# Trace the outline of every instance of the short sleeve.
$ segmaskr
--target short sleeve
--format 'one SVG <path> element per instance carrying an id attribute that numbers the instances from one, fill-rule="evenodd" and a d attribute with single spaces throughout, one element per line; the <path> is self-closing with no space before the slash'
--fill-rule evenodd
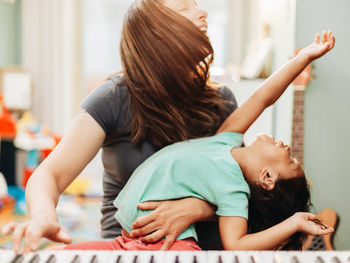
<path id="1" fill-rule="evenodd" d="M 226 194 L 224 198 L 222 199 L 218 205 L 218 210 L 217 208 L 216 214 L 219 216 L 237 216 L 242 217 L 248 219 L 248 201 L 249 193 L 247 193 L 244 189 L 240 190 L 236 189 L 236 190 Z"/>
<path id="2" fill-rule="evenodd" d="M 117 123 L 121 105 L 120 97 L 120 89 L 112 79 L 106 81 L 89 94 L 81 104 L 81 108 L 90 114 L 104 130 L 107 135 L 110 131 L 115 128 L 116 124 Z"/>
<path id="3" fill-rule="evenodd" d="M 211 137 L 211 140 L 215 142 L 218 142 L 223 144 L 228 145 L 232 147 L 241 147 L 243 144 L 243 135 L 242 133 L 232 132 L 221 132 Z"/>

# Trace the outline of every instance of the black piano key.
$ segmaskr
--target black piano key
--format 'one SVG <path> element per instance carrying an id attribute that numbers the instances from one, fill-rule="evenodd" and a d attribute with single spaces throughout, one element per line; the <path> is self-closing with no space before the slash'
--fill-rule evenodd
<path id="1" fill-rule="evenodd" d="M 56 258 L 55 255 L 50 255 L 46 261 L 45 263 L 55 263 L 56 262 Z"/>
<path id="2" fill-rule="evenodd" d="M 325 263 L 325 261 L 319 256 L 316 257 L 316 262 L 319 263 Z"/>
<path id="3" fill-rule="evenodd" d="M 14 258 L 9 262 L 12 263 L 19 263 L 23 262 L 24 259 L 22 255 L 18 254 L 14 256 Z"/>
<path id="4" fill-rule="evenodd" d="M 71 262 L 69 263 L 80 263 L 80 259 L 79 255 L 75 255 Z"/>
<path id="5" fill-rule="evenodd" d="M 121 255 L 118 255 L 116 262 L 117 263 L 121 263 L 122 260 Z"/>
<path id="6" fill-rule="evenodd" d="M 39 263 L 40 262 L 40 258 L 38 254 L 34 254 L 33 256 L 28 263 Z"/>
<path id="7" fill-rule="evenodd" d="M 150 259 L 150 263 L 155 263 L 153 254 Z"/>
<path id="8" fill-rule="evenodd" d="M 218 263 L 223 263 L 223 261 L 221 255 L 219 255 L 218 258 Z"/>
<path id="9" fill-rule="evenodd" d="M 234 259 L 234 263 L 240 263 L 240 261 L 237 255 L 235 255 Z"/>
<path id="10" fill-rule="evenodd" d="M 296 256 L 293 256 L 291 259 L 291 263 L 300 263 L 300 262 Z"/>
<path id="11" fill-rule="evenodd" d="M 257 259 L 253 256 L 250 256 L 250 263 L 259 263 L 255 260 Z"/>
<path id="12" fill-rule="evenodd" d="M 93 255 L 92 259 L 91 257 L 90 263 L 98 263 L 99 262 L 96 255 Z"/>
<path id="13" fill-rule="evenodd" d="M 197 257 L 194 255 L 193 259 L 193 263 L 198 263 Z"/>
<path id="14" fill-rule="evenodd" d="M 337 256 L 333 256 L 331 260 L 331 263 L 342 263 L 338 257 Z"/>
<path id="15" fill-rule="evenodd" d="M 134 256 L 133 263 L 137 263 L 138 261 L 138 256 L 136 256 L 138 255 Z"/>

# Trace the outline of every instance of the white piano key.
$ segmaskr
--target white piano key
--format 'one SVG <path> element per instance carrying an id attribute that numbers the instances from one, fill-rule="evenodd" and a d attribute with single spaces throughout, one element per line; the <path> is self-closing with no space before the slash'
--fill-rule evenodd
<path id="1" fill-rule="evenodd" d="M 260 254 L 262 258 L 263 262 L 272 263 L 299 263 L 303 262 L 301 257 L 300 253 L 296 252 L 276 251 L 261 251 Z"/>
<path id="2" fill-rule="evenodd" d="M 15 253 L 11 250 L 0 250 L 0 262 L 3 263 L 1 262 L 7 263 L 11 261 L 15 256 Z"/>
<path id="3" fill-rule="evenodd" d="M 115 251 L 94 251 L 93 255 L 94 254 L 97 255 L 98 263 L 116 263 L 118 258 L 118 255 L 116 255 Z"/>

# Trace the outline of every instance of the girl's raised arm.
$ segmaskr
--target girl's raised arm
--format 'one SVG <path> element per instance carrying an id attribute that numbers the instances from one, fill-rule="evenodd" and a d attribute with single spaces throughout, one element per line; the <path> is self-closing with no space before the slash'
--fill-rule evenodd
<path id="1" fill-rule="evenodd" d="M 322 42 L 320 34 L 316 34 L 314 42 L 307 47 L 301 50 L 300 53 L 267 79 L 257 91 L 240 107 L 231 114 L 225 121 L 218 130 L 217 133 L 228 131 L 244 133 L 266 108 L 275 103 L 277 100 L 291 83 L 304 69 L 310 62 L 324 55 L 334 47 L 335 41 L 333 34 L 329 31 L 328 33 L 324 31 L 322 35 Z"/>

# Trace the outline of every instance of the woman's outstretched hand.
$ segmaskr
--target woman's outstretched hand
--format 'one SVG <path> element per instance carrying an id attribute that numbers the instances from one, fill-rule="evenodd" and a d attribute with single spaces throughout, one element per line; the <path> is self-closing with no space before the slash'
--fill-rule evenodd
<path id="1" fill-rule="evenodd" d="M 323 31 L 322 34 L 322 39 L 321 41 L 321 36 L 318 32 L 315 36 L 315 41 L 310 45 L 302 49 L 299 54 L 305 56 L 309 61 L 310 62 L 321 57 L 331 50 L 332 50 L 335 44 L 335 38 L 332 32 L 331 31 L 325 32 L 327 31 Z"/>
<path id="2" fill-rule="evenodd" d="M 324 235 L 329 233 L 334 232 L 334 229 L 323 224 L 319 221 L 317 220 L 316 215 L 310 213 L 306 213 L 300 212 L 301 213 L 297 213 L 293 216 L 299 232 L 303 232 L 309 235 Z"/>
<path id="3" fill-rule="evenodd" d="M 205 201 L 195 198 L 185 198 L 180 200 L 163 201 L 147 202 L 138 204 L 138 208 L 144 210 L 154 210 L 153 212 L 137 219 L 133 224 L 134 231 L 128 233 L 134 238 L 138 238 L 144 242 L 155 242 L 165 237 L 164 243 L 161 249 L 164 250 L 168 250 L 179 235 L 194 222 L 202 220 L 208 220 L 214 216 L 214 208 Z"/>
<path id="4" fill-rule="evenodd" d="M 28 253 L 35 250 L 39 248 L 41 238 L 46 238 L 50 240 L 55 242 L 68 244 L 72 241 L 71 237 L 65 232 L 58 222 L 54 220 L 50 220 L 47 216 L 35 216 L 27 221 L 20 223 L 13 222 L 9 223 L 2 228 L 1 233 L 3 235 L 13 234 L 12 235 L 13 250 L 17 253 L 20 251 L 21 245 L 22 240 L 24 240 L 23 249 L 23 253 Z"/>

